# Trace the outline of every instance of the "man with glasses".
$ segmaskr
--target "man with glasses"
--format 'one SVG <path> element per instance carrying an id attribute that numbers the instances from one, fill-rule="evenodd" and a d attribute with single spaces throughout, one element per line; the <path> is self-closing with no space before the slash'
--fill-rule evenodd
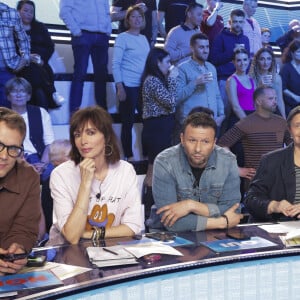
<path id="1" fill-rule="evenodd" d="M 36 172 L 24 160 L 18 159 L 23 153 L 23 142 L 26 132 L 26 124 L 21 116 L 8 108 L 1 107 L 0 110 L 0 255 L 8 256 L 12 257 L 13 255 L 30 252 L 37 239 L 41 208 L 40 207 L 40 191 L 39 178 Z M 12 261 L 8 261 L 3 257 L 0 258 L 0 275 L 11 274 L 18 272 L 27 262 L 26 258 L 12 258 Z"/>

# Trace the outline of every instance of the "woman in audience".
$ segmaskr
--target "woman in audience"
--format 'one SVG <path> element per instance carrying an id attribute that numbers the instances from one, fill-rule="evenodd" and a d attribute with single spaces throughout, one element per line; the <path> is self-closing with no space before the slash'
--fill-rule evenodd
<path id="1" fill-rule="evenodd" d="M 45 25 L 35 19 L 35 5 L 33 1 L 27 0 L 20 0 L 17 5 L 17 9 L 20 15 L 27 34 L 30 38 L 31 50 L 31 60 L 30 65 L 25 68 L 17 75 L 23 77 L 29 81 L 32 87 L 32 97 L 30 104 L 41 106 L 46 109 L 51 108 L 56 108 L 60 106 L 65 99 L 57 93 L 54 84 L 54 75 L 52 70 L 48 63 L 48 62 L 54 51 L 54 43 L 53 43 Z"/>
<path id="2" fill-rule="evenodd" d="M 280 72 L 282 79 L 283 99 L 284 98 L 286 114 L 292 109 L 300 103 L 300 44 L 300 40 L 293 40 L 285 50 L 282 57 L 283 65 Z"/>
<path id="3" fill-rule="evenodd" d="M 171 146 L 171 141 L 172 133 L 174 129 L 175 119 L 176 89 L 176 78 L 170 74 L 170 69 L 171 65 L 170 60 L 170 56 L 168 52 L 161 48 L 153 48 L 148 55 L 143 76 L 142 95 L 142 111 L 143 123 L 142 138 L 143 150 L 148 157 L 148 168 L 144 184 L 148 195 L 151 194 L 152 183 L 153 163 L 156 156 L 159 153 L 163 150 Z M 146 216 L 150 211 L 152 201 L 144 202 Z"/>
<path id="4" fill-rule="evenodd" d="M 255 55 L 252 62 L 249 74 L 254 79 L 256 86 L 265 85 L 271 86 L 275 89 L 277 98 L 277 103 L 280 113 L 284 118 L 286 117 L 285 110 L 282 93 L 282 83 L 281 76 L 276 73 L 277 65 L 274 54 L 271 49 L 265 48 L 260 48 Z"/>
<path id="5" fill-rule="evenodd" d="M 143 9 L 138 5 L 136 5 L 128 8 L 125 18 L 124 23 L 128 30 L 118 35 L 115 42 L 112 63 L 112 69 L 117 91 L 117 97 L 119 101 L 119 110 L 121 117 L 122 126 L 121 135 L 121 140 L 125 157 L 129 161 L 133 159 L 132 144 L 132 129 L 135 117 L 135 110 L 139 108 L 138 105 L 140 94 L 141 79 L 149 49 L 149 44 L 145 36 L 140 34 L 140 32 L 145 26 L 145 19 Z"/>
<path id="6" fill-rule="evenodd" d="M 50 181 L 51 195 L 54 201 L 53 212 L 53 225 L 50 232 L 50 244 L 65 242 L 63 238 L 73 244 L 78 243 L 81 237 L 96 241 L 112 237 L 131 236 L 141 231 L 143 218 L 142 214 L 140 194 L 137 183 L 137 176 L 131 164 L 121 160 L 116 137 L 112 127 L 112 121 L 110 115 L 103 109 L 99 107 L 87 107 L 74 113 L 70 122 L 70 141 L 72 146 L 70 154 L 70 160 L 61 164 L 54 169 Z"/>
<path id="7" fill-rule="evenodd" d="M 300 218 L 300 131 L 299 127 L 300 121 L 300 106 L 296 106 L 289 114 L 287 118 L 287 123 L 293 142 L 288 147 L 270 152 L 262 157 L 259 167 L 254 178 L 251 183 L 244 202 L 251 215 L 250 221 L 258 221 L 299 220 Z"/>
<path id="8" fill-rule="evenodd" d="M 228 95 L 229 101 L 232 107 L 233 113 L 231 117 L 231 126 L 239 120 L 243 118 L 247 115 L 251 113 L 255 110 L 253 99 L 253 95 L 255 88 L 255 83 L 253 79 L 247 74 L 247 70 L 250 62 L 248 53 L 246 49 L 242 48 L 237 48 L 234 52 L 233 62 L 236 69 L 236 71 L 233 75 L 228 78 L 226 86 L 226 91 Z"/>

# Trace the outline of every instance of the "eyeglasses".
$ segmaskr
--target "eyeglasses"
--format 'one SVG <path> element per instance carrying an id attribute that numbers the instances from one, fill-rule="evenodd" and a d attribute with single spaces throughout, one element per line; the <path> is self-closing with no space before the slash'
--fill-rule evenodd
<path id="1" fill-rule="evenodd" d="M 24 95 L 29 94 L 24 90 L 13 90 L 9 92 L 11 93 L 10 94 L 14 95 L 21 94 L 19 95 Z"/>
<path id="2" fill-rule="evenodd" d="M 0 152 L 2 152 L 6 147 L 8 155 L 11 157 L 16 158 L 20 156 L 24 150 L 23 147 L 13 146 L 14 145 L 8 146 L 0 142 Z"/>

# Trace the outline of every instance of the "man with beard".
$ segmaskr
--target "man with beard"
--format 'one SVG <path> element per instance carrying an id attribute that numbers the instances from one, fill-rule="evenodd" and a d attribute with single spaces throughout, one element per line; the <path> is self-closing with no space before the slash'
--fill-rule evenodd
<path id="1" fill-rule="evenodd" d="M 287 126 L 286 120 L 278 115 L 274 114 L 277 106 L 276 92 L 271 86 L 260 86 L 255 91 L 253 95 L 256 111 L 238 122 L 219 139 L 218 144 L 219 146 L 230 148 L 241 139 L 244 151 L 244 155 L 245 167 L 239 168 L 240 176 L 246 179 L 244 183 L 245 192 L 247 191 L 250 181 L 255 174 L 260 160 L 263 155 L 269 152 L 283 147 L 284 144 L 289 144 L 291 141 Z"/>
<path id="2" fill-rule="evenodd" d="M 218 127 L 220 126 L 224 118 L 224 105 L 220 93 L 217 80 L 217 75 L 215 67 L 210 63 L 207 60 L 209 53 L 209 41 L 207 36 L 201 33 L 197 33 L 192 36 L 190 40 L 190 46 L 192 54 L 192 58 L 185 62 L 179 65 L 178 70 L 179 70 L 178 81 L 176 114 L 177 122 L 177 128 L 181 128 L 184 119 L 194 107 L 199 106 L 206 107 L 212 110 Z"/>
<path id="3" fill-rule="evenodd" d="M 239 188 L 240 183 L 236 159 L 234 155 L 228 151 L 216 145 L 215 146 L 217 125 L 211 116 L 206 113 L 201 112 L 189 115 L 184 122 L 181 135 L 181 143 L 165 150 L 158 155 L 154 161 L 153 184 L 153 194 L 157 212 L 160 216 L 160 220 L 165 230 L 176 231 L 186 231 L 190 230 L 197 231 L 220 228 L 230 228 L 236 226 L 240 221 L 242 216 L 239 212 L 240 193 Z"/>

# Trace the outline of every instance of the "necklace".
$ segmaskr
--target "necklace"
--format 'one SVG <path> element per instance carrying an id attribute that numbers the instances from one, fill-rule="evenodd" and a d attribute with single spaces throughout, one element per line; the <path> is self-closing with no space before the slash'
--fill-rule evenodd
<path id="1" fill-rule="evenodd" d="M 101 196 L 101 189 L 102 181 L 100 181 L 99 187 L 99 191 L 96 195 L 96 199 L 98 199 L 99 200 Z"/>

